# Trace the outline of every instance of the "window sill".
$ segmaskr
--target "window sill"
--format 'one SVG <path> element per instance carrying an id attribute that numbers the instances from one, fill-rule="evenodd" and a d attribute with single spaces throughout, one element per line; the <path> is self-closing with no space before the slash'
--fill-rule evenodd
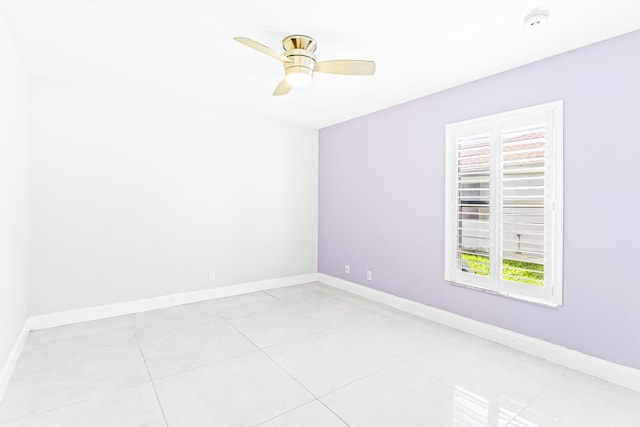
<path id="1" fill-rule="evenodd" d="M 445 281 L 450 285 L 454 286 L 468 289 L 479 292 L 485 293 L 502 297 L 513 300 L 520 301 L 540 306 L 547 308 L 559 309 L 563 304 L 560 304 L 528 297 L 519 295 L 510 294 L 482 288 L 476 286 L 450 281 Z"/>

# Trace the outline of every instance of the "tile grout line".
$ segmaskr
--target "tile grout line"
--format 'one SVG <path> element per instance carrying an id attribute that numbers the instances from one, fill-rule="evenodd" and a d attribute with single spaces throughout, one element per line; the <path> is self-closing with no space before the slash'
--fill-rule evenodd
<path id="1" fill-rule="evenodd" d="M 315 399 L 309 402 L 306 402 L 302 404 L 288 410 L 271 418 L 270 418 L 255 425 L 252 427 L 259 427 L 272 421 L 282 416 L 290 413 L 300 408 L 313 402 L 318 401 L 318 399 Z"/>
<path id="2" fill-rule="evenodd" d="M 151 375 L 144 353 L 140 344 L 139 338 L 137 333 L 134 328 L 134 335 L 136 338 L 136 342 L 138 346 L 138 349 L 143 359 L 148 376 L 156 397 L 156 401 L 158 402 L 159 408 L 163 417 L 166 427 L 169 427 L 165 412 L 161 402 L 156 388 L 155 383 Z"/>
<path id="3" fill-rule="evenodd" d="M 278 368 L 310 394 L 314 399 L 310 401 L 289 410 L 274 417 L 269 419 L 262 422 L 255 427 L 257 427 L 277 418 L 314 401 L 317 401 L 324 406 L 329 410 L 348 427 L 350 425 L 345 421 L 332 410 L 325 405 L 320 399 L 297 379 L 291 374 L 287 371 L 279 364 L 268 354 L 248 337 L 239 329 L 234 325 L 230 321 L 229 324 L 248 340 L 258 348 L 258 350 L 276 365 Z M 276 297 L 272 295 L 275 299 L 280 299 Z"/>
<path id="4" fill-rule="evenodd" d="M 284 373 L 293 380 L 299 385 L 306 391 L 316 400 L 318 399 L 318 396 L 317 396 L 297 379 L 291 374 L 286 370 L 269 355 L 261 349 L 260 348 L 260 352 L 264 355 L 276 366 Z"/>
<path id="5" fill-rule="evenodd" d="M 300 339 L 304 338 L 304 336 L 293 338 L 287 341 L 270 345 L 263 348 L 260 347 L 231 322 L 225 318 L 229 324 L 233 327 L 248 340 L 256 346 L 260 352 L 266 356 L 270 360 L 288 376 L 315 398 L 311 401 L 278 415 L 257 425 L 257 427 L 314 401 L 317 401 L 333 414 L 348 427 L 351 426 L 347 422 L 330 408 L 317 396 L 270 356 L 264 349 Z M 322 395 L 325 396 L 350 385 L 372 375 L 376 374 L 394 365 L 396 365 L 406 359 L 392 357 L 393 361 L 392 365 L 382 367 L 372 372 L 347 383 Z M 325 332 L 326 330 L 333 329 L 345 333 L 340 328 L 329 326 L 327 328 L 321 331 L 308 334 L 309 335 L 319 334 Z M 284 301 L 283 300 L 274 295 L 268 294 L 280 301 Z M 367 345 L 368 347 L 375 349 L 373 346 Z M 224 318 L 221 314 L 220 316 Z"/>
<path id="6" fill-rule="evenodd" d="M 256 346 L 257 350 L 267 357 L 270 360 L 281 370 L 288 376 L 292 379 L 307 391 L 312 396 L 317 400 L 317 396 L 309 390 L 281 366 L 266 353 L 264 352 L 263 348 L 260 347 L 240 330 L 240 329 L 227 320 L 232 327 L 239 333 L 255 346 Z"/>
<path id="7" fill-rule="evenodd" d="M 319 403 L 329 410 L 332 413 L 339 419 L 348 427 L 350 427 L 350 423 L 349 425 L 346 420 L 345 420 L 341 417 L 333 410 L 326 404 L 323 401 L 319 399 L 317 399 Z"/>
<path id="8" fill-rule="evenodd" d="M 0 422 L 0 427 L 14 423 L 34 418 L 60 410 L 84 404 L 96 400 L 120 393 L 143 385 L 147 383 L 140 383 L 127 386 L 123 388 L 94 396 L 89 398 L 72 402 L 42 411 L 29 412 L 23 416 L 1 423 Z"/>
<path id="9" fill-rule="evenodd" d="M 208 366 L 217 364 L 238 358 L 260 351 L 259 347 L 249 339 L 230 322 L 223 316 L 216 312 L 217 316 L 229 326 L 235 329 L 252 344 L 256 348 L 244 353 L 235 355 L 211 362 L 209 362 L 173 373 L 159 377 L 160 378 L 153 379 L 150 373 L 140 342 L 141 339 L 149 338 L 154 338 L 159 334 L 139 336 L 134 330 L 137 341 L 145 363 L 149 375 L 151 379 L 151 382 L 163 380 L 188 372 L 200 369 Z M 179 330 L 191 329 L 190 327 L 186 327 Z"/>
<path id="10" fill-rule="evenodd" d="M 267 420 L 260 422 L 256 427 L 272 420 L 303 406 L 319 399 L 309 390 L 275 361 L 241 330 L 223 315 L 216 310 L 212 309 L 213 312 L 235 330 L 249 342 L 256 347 L 255 351 L 231 357 L 223 360 L 224 361 L 244 356 L 247 354 L 259 352 L 266 356 L 270 360 L 282 371 L 295 382 L 311 395 L 313 399 L 287 411 Z M 168 427 L 168 423 L 158 396 L 153 379 L 152 381 L 153 387 L 165 421 Z M 261 291 L 278 301 L 282 301 L 281 299 L 265 291 Z M 140 350 L 144 360 L 144 354 L 139 344 Z M 145 367 L 146 365 L 150 377 L 151 377 L 145 358 Z M 194 370 L 208 365 L 204 365 L 199 367 L 191 369 L 189 370 Z M 136 333 L 136 339 L 138 338 Z"/>
<path id="11" fill-rule="evenodd" d="M 0 427 L 24 420 L 37 417 L 70 407 L 83 404 L 131 389 L 147 383 L 135 383 L 116 390 L 102 392 L 90 397 L 84 397 L 78 400 L 68 402 L 58 406 L 43 410 L 34 410 L 22 415 L 17 418 L 1 423 Z M 140 349 L 135 331 L 136 330 L 131 329 L 134 334 L 134 338 L 123 339 L 107 345 L 109 347 L 135 341 Z M 96 347 L 101 346 L 103 344 L 95 343 L 85 346 L 88 347 Z M 50 343 L 40 343 L 35 346 L 40 347 L 50 345 Z M 25 343 L 25 349 L 26 347 L 27 343 Z M 0 401 L 1 404 L 4 401 Z"/>
<path id="12" fill-rule="evenodd" d="M 160 410 L 164 420 L 167 427 L 169 426 L 164 409 L 160 400 L 157 390 L 153 381 L 151 381 L 152 388 L 153 388 L 156 399 L 159 405 Z"/>
<path id="13" fill-rule="evenodd" d="M 361 377 L 355 379 L 333 390 L 331 390 L 319 396 L 317 396 L 312 392 L 284 368 L 273 359 L 272 359 L 270 355 L 264 352 L 262 348 L 260 351 L 285 373 L 297 383 L 311 394 L 320 403 L 324 406 L 338 418 L 346 425 L 349 426 L 349 424 L 323 402 L 321 398 L 344 388 L 363 379 L 376 374 L 391 367 L 397 364 L 401 362 L 398 360 L 393 361 L 392 365 L 382 367 L 372 372 Z M 288 411 L 284 413 L 291 412 Z M 311 402 L 307 402 L 307 404 Z M 280 414 L 280 416 L 284 414 Z"/>
<path id="14" fill-rule="evenodd" d="M 527 402 L 526 405 L 511 418 L 505 427 L 509 427 L 523 412 L 529 408 L 531 404 L 546 392 L 554 386 L 554 384 L 560 381 L 569 368 L 565 367 L 556 377 L 551 379 L 548 384 Z"/>

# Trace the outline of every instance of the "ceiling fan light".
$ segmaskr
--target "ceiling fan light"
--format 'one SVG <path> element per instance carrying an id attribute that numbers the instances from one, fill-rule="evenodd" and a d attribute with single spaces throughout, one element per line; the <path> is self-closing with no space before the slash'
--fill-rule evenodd
<path id="1" fill-rule="evenodd" d="M 288 84 L 292 87 L 305 87 L 310 85 L 312 81 L 312 71 L 305 67 L 289 67 L 286 71 L 286 80 Z"/>

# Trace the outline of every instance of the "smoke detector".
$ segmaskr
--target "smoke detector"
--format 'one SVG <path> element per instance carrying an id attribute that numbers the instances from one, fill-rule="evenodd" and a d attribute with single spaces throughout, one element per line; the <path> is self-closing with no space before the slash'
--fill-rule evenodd
<path id="1" fill-rule="evenodd" d="M 525 26 L 530 27 L 536 27 L 548 20 L 549 14 L 548 10 L 537 8 L 532 10 L 529 14 L 526 15 L 523 22 Z"/>

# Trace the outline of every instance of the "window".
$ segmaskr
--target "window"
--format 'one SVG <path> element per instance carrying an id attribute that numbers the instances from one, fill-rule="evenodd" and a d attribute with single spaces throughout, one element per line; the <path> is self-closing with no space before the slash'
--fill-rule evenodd
<path id="1" fill-rule="evenodd" d="M 479 288 L 501 294 L 551 305 L 562 305 L 562 100 L 533 107 L 447 125 L 446 228 L 445 279 L 450 282 Z"/>

